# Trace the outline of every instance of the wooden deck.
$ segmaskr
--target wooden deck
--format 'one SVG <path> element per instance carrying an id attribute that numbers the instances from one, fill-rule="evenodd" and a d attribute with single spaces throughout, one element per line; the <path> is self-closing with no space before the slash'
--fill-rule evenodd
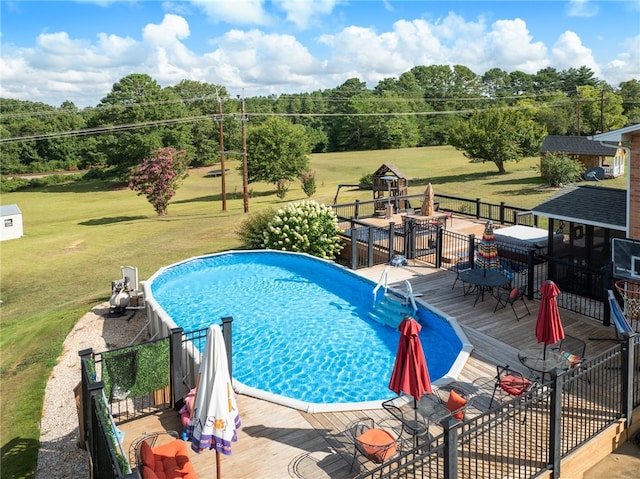
<path id="1" fill-rule="evenodd" d="M 243 395 L 237 396 L 242 423 L 237 442 L 232 445 L 232 455 L 221 457 L 222 477 L 266 479 L 295 478 L 317 479 L 330 478 L 338 479 L 354 477 L 358 472 L 358 463 L 350 473 L 353 450 L 352 439 L 344 433 L 355 419 L 368 416 L 380 421 L 390 416 L 382 409 L 310 414 Z M 421 299 L 456 319 L 474 349 L 457 382 L 470 383 L 486 378 L 489 382 L 495 375 L 497 363 L 522 369 L 517 357 L 518 350 L 540 347 L 535 338 L 535 322 L 539 305 L 539 301 L 527 301 L 531 314 L 517 321 L 510 307 L 500 309 L 494 314 L 496 300 L 488 295 L 474 307 L 474 295 L 463 296 L 460 282 L 452 289 L 455 273 L 437 269 L 418 263 L 410 263 L 407 267 L 390 269 L 390 285 L 410 280 L 415 295 L 421 295 Z M 589 341 L 590 337 L 614 337 L 613 327 L 604 327 L 597 321 L 566 311 L 560 311 L 565 333 L 587 340 L 587 355 L 592 356 L 612 346 L 611 341 Z M 180 431 L 181 425 L 177 412 L 171 411 L 123 424 L 119 427 L 125 432 L 124 444 L 128 451 L 130 442 L 143 433 L 170 429 Z M 199 477 L 215 477 L 215 455 L 211 451 L 200 454 L 189 451 Z M 385 266 L 379 266 L 358 272 L 377 283 Z M 482 400 L 473 407 L 483 408 Z M 522 304 L 516 304 L 516 308 L 524 308 Z M 488 402 L 489 394 L 483 400 Z"/>

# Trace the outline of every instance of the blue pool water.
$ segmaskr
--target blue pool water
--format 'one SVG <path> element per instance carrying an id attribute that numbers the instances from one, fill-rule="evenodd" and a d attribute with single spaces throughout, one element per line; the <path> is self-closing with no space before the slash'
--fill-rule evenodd
<path id="1" fill-rule="evenodd" d="M 367 314 L 372 307 L 374 283 L 330 262 L 306 255 L 271 251 L 236 251 L 192 259 L 167 268 L 153 278 L 151 289 L 154 298 L 175 323 L 186 331 L 202 329 L 226 316 L 233 316 L 233 378 L 251 388 L 309 403 L 353 403 L 383 400 L 394 396 L 388 386 L 398 344 L 399 331 L 369 319 Z M 421 337 L 432 382 L 448 373 L 461 350 L 463 344 L 447 320 L 421 305 L 416 315 L 422 326 Z"/>

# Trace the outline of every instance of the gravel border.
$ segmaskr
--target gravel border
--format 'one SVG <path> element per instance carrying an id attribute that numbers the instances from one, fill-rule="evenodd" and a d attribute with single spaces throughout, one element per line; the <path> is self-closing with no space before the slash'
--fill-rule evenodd
<path id="1" fill-rule="evenodd" d="M 109 304 L 105 302 L 95 307 L 76 322 L 63 344 L 63 350 L 46 385 L 40 428 L 40 445 L 35 479 L 90 477 L 88 453 L 79 447 L 79 421 L 74 390 L 81 380 L 79 351 L 90 348 L 98 352 L 125 346 L 131 343 L 145 326 L 146 318 L 144 310 L 136 310 L 134 316 L 128 320 L 117 318 L 108 318 Z M 146 331 L 136 339 L 141 340 L 149 339 Z"/>

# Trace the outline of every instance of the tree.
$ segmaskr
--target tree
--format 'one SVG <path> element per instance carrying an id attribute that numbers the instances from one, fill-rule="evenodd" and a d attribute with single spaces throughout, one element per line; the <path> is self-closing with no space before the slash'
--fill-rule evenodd
<path id="1" fill-rule="evenodd" d="M 107 134 L 99 136 L 99 146 L 105 157 L 108 166 L 112 167 L 113 176 L 126 178 L 131 168 L 160 148 L 174 146 L 183 149 L 191 148 L 190 126 L 174 120 L 187 116 L 187 111 L 180 99 L 171 89 L 164 89 L 147 74 L 131 74 L 113 85 L 112 91 L 102 99 L 90 126 L 113 126 L 120 125 L 121 131 L 111 134 Z"/>
<path id="2" fill-rule="evenodd" d="M 622 104 L 624 111 L 623 113 L 628 119 L 629 124 L 640 123 L 640 82 L 636 79 L 620 83 L 620 94 L 623 100 Z"/>
<path id="3" fill-rule="evenodd" d="M 475 111 L 468 120 L 459 120 L 451 130 L 448 139 L 450 144 L 460 150 L 473 162 L 493 162 L 497 167 L 499 173 L 506 173 L 504 165 L 507 161 L 519 161 L 526 156 L 536 154 L 546 133 L 544 129 L 519 111 L 491 108 L 483 111 Z"/>
<path id="4" fill-rule="evenodd" d="M 144 160 L 134 169 L 129 182 L 129 188 L 141 195 L 145 195 L 147 199 L 152 205 L 159 216 L 165 216 L 167 212 L 167 207 L 170 200 L 175 194 L 181 181 L 187 176 L 188 163 L 185 159 L 185 151 L 172 148 L 160 148 L 150 157 Z"/>
<path id="5" fill-rule="evenodd" d="M 259 125 L 247 130 L 247 175 L 249 183 L 263 181 L 277 185 L 279 181 L 283 179 L 289 181 L 298 179 L 303 171 L 308 169 L 309 161 L 307 155 L 311 152 L 305 128 L 301 125 L 294 125 L 286 119 L 281 117 L 270 117 Z"/>

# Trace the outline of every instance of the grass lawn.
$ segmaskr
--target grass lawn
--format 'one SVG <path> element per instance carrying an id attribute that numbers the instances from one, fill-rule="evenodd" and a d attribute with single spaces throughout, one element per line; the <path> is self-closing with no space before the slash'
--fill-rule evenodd
<path id="1" fill-rule="evenodd" d="M 232 169 L 226 176 L 227 212 L 222 211 L 220 178 L 206 177 L 206 173 L 215 167 L 192 170 L 168 208 L 168 217 L 157 217 L 146 199 L 125 188 L 112 189 L 99 182 L 87 182 L 3 195 L 2 204 L 18 204 L 23 214 L 25 237 L 2 243 L 0 344 L 1 410 L 2 477 L 12 478 L 33 477 L 37 458 L 40 416 L 45 385 L 62 347 L 64 339 L 77 320 L 94 306 L 108 299 L 111 293 L 111 280 L 120 279 L 120 265 L 138 266 L 140 281 L 148 278 L 160 267 L 191 257 L 240 247 L 236 231 L 243 218 L 242 181 L 237 162 L 227 161 L 225 166 Z M 317 191 L 312 199 L 331 205 L 339 184 L 356 184 L 364 174 L 374 172 L 383 163 L 395 164 L 410 180 L 409 194 L 421 193 L 430 181 L 438 193 L 528 208 L 535 206 L 555 192 L 541 188 L 542 182 L 534 168 L 539 159 L 531 158 L 507 165 L 508 174 L 499 175 L 494 164 L 471 164 L 461 153 L 450 147 L 426 148 L 312 155 L 311 166 L 316 171 Z M 275 196 L 275 185 L 250 184 L 250 213 L 269 207 L 278 207 L 292 201 L 307 199 L 297 182 L 292 184 L 283 202 Z M 372 192 L 346 188 L 340 191 L 338 203 L 350 202 L 356 199 L 372 199 Z M 603 186 L 626 188 L 625 177 L 601 182 Z M 68 396 L 73 402 L 73 391 L 60 391 Z"/>

